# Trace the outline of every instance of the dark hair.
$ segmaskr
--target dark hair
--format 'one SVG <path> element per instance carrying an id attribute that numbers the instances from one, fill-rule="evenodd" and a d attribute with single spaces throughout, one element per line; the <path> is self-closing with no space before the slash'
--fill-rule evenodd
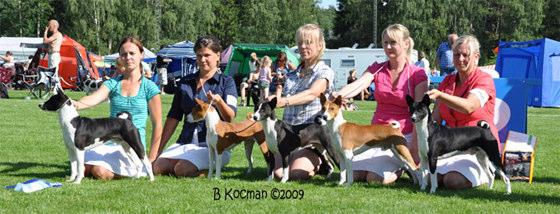
<path id="1" fill-rule="evenodd" d="M 286 53 L 282 51 L 283 52 L 279 52 L 277 55 L 277 59 L 275 60 L 280 61 L 278 60 L 283 59 L 285 61 L 289 60 L 287 58 L 287 57 Z"/>
<path id="2" fill-rule="evenodd" d="M 122 47 L 125 43 L 130 42 L 136 45 L 139 49 L 140 53 L 144 54 L 144 49 L 141 41 L 138 39 L 132 36 L 128 36 L 124 38 L 123 38 L 120 43 L 118 47 L 118 49 L 119 53 Z"/>
<path id="3" fill-rule="evenodd" d="M 8 55 L 12 55 L 14 54 L 10 51 L 6 51 L 6 53 L 4 54 Z"/>
<path id="4" fill-rule="evenodd" d="M 194 51 L 196 52 L 203 48 L 208 48 L 212 50 L 212 51 L 216 53 L 220 53 L 222 52 L 222 48 L 220 44 L 220 41 L 215 37 L 211 35 L 206 35 L 204 36 L 200 36 L 195 43 L 194 47 Z"/>

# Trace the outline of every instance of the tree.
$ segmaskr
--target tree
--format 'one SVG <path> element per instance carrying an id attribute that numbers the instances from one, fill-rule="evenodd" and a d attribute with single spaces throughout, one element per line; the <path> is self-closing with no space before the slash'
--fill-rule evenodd
<path id="1" fill-rule="evenodd" d="M 8 0 L 0 3 L 0 26 L 0 36 L 4 36 L 37 37 L 42 36 L 43 33 L 48 20 L 53 15 L 53 8 L 51 5 L 49 0 Z"/>
<path id="2" fill-rule="evenodd" d="M 552 39 L 556 40 L 560 40 L 560 31 L 557 29 L 560 29 L 560 16 L 558 16 L 559 12 L 560 4 L 560 0 L 546 0 L 545 3 L 545 8 L 544 13 L 545 17 L 543 19 L 543 35 Z"/>

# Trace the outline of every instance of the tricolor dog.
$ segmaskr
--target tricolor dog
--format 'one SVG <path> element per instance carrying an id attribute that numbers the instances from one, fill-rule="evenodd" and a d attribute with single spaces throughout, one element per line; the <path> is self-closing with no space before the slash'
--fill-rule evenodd
<path id="1" fill-rule="evenodd" d="M 268 147 L 273 154 L 281 156 L 282 169 L 282 177 L 281 182 L 284 183 L 289 179 L 289 170 L 288 159 L 291 153 L 300 147 L 309 146 L 318 146 L 319 142 L 323 147 L 327 136 L 320 136 L 321 132 L 309 131 L 303 131 L 307 129 L 319 129 L 322 127 L 312 124 L 300 131 L 299 136 L 293 129 L 292 125 L 288 124 L 281 120 L 277 119 L 274 110 L 277 103 L 277 98 L 274 98 L 270 101 L 260 103 L 256 109 L 257 109 L 253 117 L 255 121 L 260 121 L 262 124 Z M 329 161 L 331 159 L 325 155 L 327 154 L 321 154 L 329 167 L 327 177 L 332 173 L 332 166 Z M 269 181 L 272 181 L 274 177 L 273 168 L 269 168 Z M 307 134 L 314 135 L 316 136 L 307 136 Z M 302 139 L 310 140 L 308 141 L 302 141 Z M 275 166 L 273 161 L 273 166 Z"/>
<path id="2" fill-rule="evenodd" d="M 252 150 L 255 140 L 260 147 L 264 157 L 271 168 L 275 165 L 270 165 L 274 159 L 273 155 L 269 152 L 265 140 L 265 136 L 261 124 L 256 121 L 252 120 L 252 115 L 248 115 L 248 118 L 238 123 L 231 123 L 220 120 L 219 114 L 212 105 L 199 99 L 195 98 L 196 105 L 192 109 L 191 113 L 187 116 L 187 120 L 192 123 L 204 120 L 207 128 L 206 137 L 209 153 L 209 167 L 208 178 L 212 178 L 214 170 L 216 171 L 215 178 L 221 178 L 222 155 L 224 151 L 227 151 L 244 141 L 245 143 L 245 153 L 248 163 L 247 173 L 251 173 L 253 166 Z"/>
<path id="3" fill-rule="evenodd" d="M 407 143 L 405 137 L 401 132 L 399 123 L 395 121 L 390 124 L 378 125 L 380 124 L 364 125 L 360 125 L 348 122 L 343 118 L 342 111 L 343 102 L 341 96 L 336 97 L 334 101 L 329 101 L 323 93 L 321 96 L 322 114 L 317 121 L 326 127 L 331 138 L 334 142 L 334 153 L 343 161 L 340 165 L 340 178 L 339 185 L 345 184 L 348 186 L 353 183 L 353 177 L 352 160 L 354 155 L 359 154 L 372 147 L 379 147 L 391 149 L 395 156 L 401 160 L 405 169 L 411 174 L 415 184 L 417 181 L 417 167 L 407 147 Z"/>
<path id="4" fill-rule="evenodd" d="M 150 181 L 154 180 L 151 164 L 148 160 L 137 129 L 132 122 L 131 115 L 127 112 L 123 112 L 119 113 L 118 118 L 106 118 L 92 119 L 84 117 L 80 117 L 69 97 L 65 95 L 61 89 L 57 87 L 55 94 L 48 99 L 45 103 L 39 106 L 42 110 L 51 111 L 58 111 L 60 124 L 71 165 L 71 174 L 68 181 L 72 181 L 78 185 L 83 178 L 85 169 L 84 162 L 85 150 L 90 149 L 109 141 L 120 144 L 131 159 L 136 165 L 139 174 L 142 170 L 142 165 L 147 170 Z"/>
<path id="5" fill-rule="evenodd" d="M 421 161 L 421 169 L 425 169 L 427 161 L 431 175 L 431 187 L 430 192 L 432 193 L 436 191 L 438 185 L 436 172 L 437 162 L 438 158 L 450 157 L 458 151 L 463 151 L 478 147 L 486 153 L 484 157 L 477 155 L 477 159 L 481 164 L 487 174 L 490 175 L 489 187 L 492 188 L 496 169 L 506 184 L 506 190 L 507 194 L 511 194 L 511 187 L 509 179 L 505 174 L 503 170 L 503 165 L 500 158 L 499 150 L 497 141 L 490 131 L 489 126 L 486 121 L 478 121 L 478 126 L 466 127 L 450 128 L 439 124 L 433 120 L 429 106 L 431 102 L 429 96 L 425 95 L 421 102 L 416 102 L 409 96 L 406 97 L 409 107 L 412 121 L 415 125 L 417 132 L 419 148 L 419 154 Z M 427 185 L 427 173 L 422 170 L 422 180 L 421 189 L 423 190 Z M 477 153 L 476 150 L 469 150 L 471 154 Z M 490 169 L 493 163 L 495 170 Z M 488 159 L 492 164 L 488 164 Z"/>

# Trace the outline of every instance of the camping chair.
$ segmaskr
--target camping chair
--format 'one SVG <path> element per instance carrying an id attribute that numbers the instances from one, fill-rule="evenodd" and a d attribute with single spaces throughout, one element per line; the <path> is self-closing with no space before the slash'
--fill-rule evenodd
<path id="1" fill-rule="evenodd" d="M 58 83 L 56 76 L 57 74 L 55 70 L 57 68 L 51 68 L 37 67 L 36 72 L 26 72 L 19 75 L 17 84 L 24 87 L 28 89 L 30 94 L 39 99 L 44 99 L 48 97 L 52 92 L 54 88 Z"/>

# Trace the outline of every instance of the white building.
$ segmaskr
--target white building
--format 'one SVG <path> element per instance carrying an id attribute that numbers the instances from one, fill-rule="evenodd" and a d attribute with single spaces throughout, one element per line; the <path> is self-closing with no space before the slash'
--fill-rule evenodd
<path id="1" fill-rule="evenodd" d="M 353 48 L 344 47 L 336 49 L 325 49 L 324 53 L 321 59 L 335 71 L 334 86 L 336 91 L 346 85 L 350 69 L 356 69 L 357 73 L 356 77 L 360 77 L 367 67 L 376 62 L 380 63 L 388 60 L 382 48 Z M 411 57 L 413 62 L 416 62 L 418 58 L 418 52 L 414 49 Z M 297 47 L 292 47 L 290 50 L 297 54 Z"/>
<path id="2" fill-rule="evenodd" d="M 24 61 L 28 59 L 28 56 L 32 55 L 36 52 L 37 48 L 29 48 L 21 47 L 21 43 L 39 44 L 43 44 L 43 39 L 35 37 L 0 37 L 0 55 L 5 55 L 5 52 L 10 51 L 12 52 L 14 57 L 15 61 Z"/>

